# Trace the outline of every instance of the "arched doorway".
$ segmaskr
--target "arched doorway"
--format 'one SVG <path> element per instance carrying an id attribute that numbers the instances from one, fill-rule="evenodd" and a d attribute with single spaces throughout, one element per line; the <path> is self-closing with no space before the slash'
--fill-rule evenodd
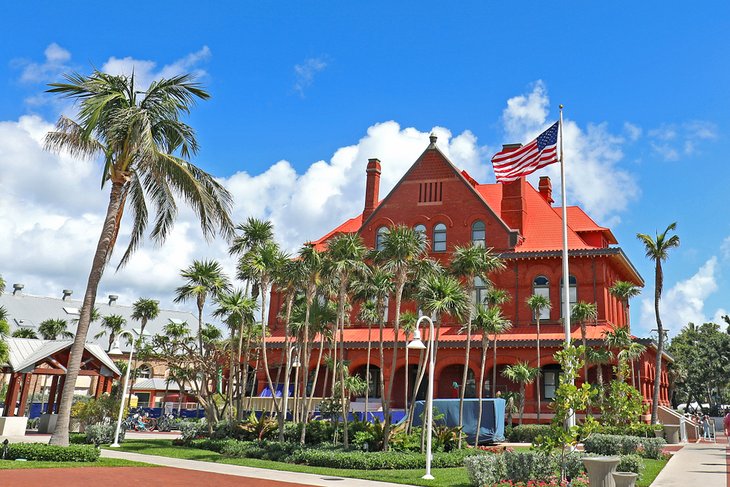
<path id="1" fill-rule="evenodd" d="M 459 364 L 455 364 L 444 367 L 437 379 L 438 387 L 438 398 L 459 398 L 460 387 L 463 375 L 463 365 Z M 475 375 L 474 370 L 469 368 L 467 375 L 465 398 L 477 398 L 477 393 Z"/>

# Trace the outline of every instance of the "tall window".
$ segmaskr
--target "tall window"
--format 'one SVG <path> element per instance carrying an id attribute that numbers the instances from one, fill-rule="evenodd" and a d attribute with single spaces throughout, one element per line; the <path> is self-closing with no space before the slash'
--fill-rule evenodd
<path id="1" fill-rule="evenodd" d="M 555 398 L 555 394 L 559 381 L 560 370 L 558 365 L 549 365 L 543 368 L 542 375 L 543 379 L 541 385 L 543 390 L 542 395 L 544 399 L 551 400 Z"/>
<path id="2" fill-rule="evenodd" d="M 384 323 L 388 323 L 389 305 L 389 296 L 385 296 L 385 297 L 383 301 L 383 314 L 382 319 Z"/>
<path id="3" fill-rule="evenodd" d="M 383 226 L 378 228 L 376 235 L 376 239 L 375 246 L 376 250 L 380 251 L 383 250 L 384 240 L 385 236 L 388 232 L 388 231 L 387 227 Z"/>
<path id="4" fill-rule="evenodd" d="M 474 292 L 472 296 L 472 301 L 475 308 L 479 304 L 483 304 L 485 301 L 487 292 L 487 288 L 486 284 L 483 279 L 479 277 L 474 277 Z"/>
<path id="5" fill-rule="evenodd" d="M 537 276 L 533 282 L 533 294 L 544 296 L 549 300 L 550 298 L 549 280 L 544 276 Z M 539 318 L 542 320 L 546 319 L 550 319 L 550 310 L 544 308 L 540 310 L 540 314 Z M 534 320 L 538 318 L 537 316 L 534 316 Z"/>
<path id="6" fill-rule="evenodd" d="M 426 239 L 427 241 L 426 232 L 426 226 L 422 224 L 419 224 L 414 227 L 414 231 L 418 234 L 419 234 L 423 236 L 424 245 L 426 245 Z"/>
<path id="7" fill-rule="evenodd" d="M 434 226 L 433 233 L 433 252 L 446 252 L 446 244 L 447 232 L 446 225 L 442 223 L 439 223 Z"/>
<path id="8" fill-rule="evenodd" d="M 577 303 L 577 281 L 574 275 L 569 275 L 569 309 L 572 311 L 573 306 Z M 561 318 L 563 315 L 564 296 L 563 287 L 563 280 L 561 277 L 560 297 L 561 295 Z"/>
<path id="9" fill-rule="evenodd" d="M 476 220 L 472 225 L 472 243 L 477 246 L 484 247 L 486 238 L 486 230 L 484 222 L 480 220 Z"/>

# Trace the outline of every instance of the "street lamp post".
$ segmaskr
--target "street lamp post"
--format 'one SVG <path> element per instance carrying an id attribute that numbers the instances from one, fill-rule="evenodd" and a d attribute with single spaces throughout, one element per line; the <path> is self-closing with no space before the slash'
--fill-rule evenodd
<path id="1" fill-rule="evenodd" d="M 284 420 L 285 422 L 288 413 L 289 385 L 290 380 L 289 376 L 292 368 L 297 368 L 301 365 L 297 357 L 293 357 L 296 359 L 292 362 L 292 357 L 293 353 L 296 349 L 296 347 L 292 347 L 289 351 L 289 357 L 288 363 L 290 364 L 286 372 L 284 391 L 282 391 L 283 398 L 283 404 L 282 413 L 284 416 Z"/>
<path id="2" fill-rule="evenodd" d="M 418 350 L 422 350 L 427 348 L 421 340 L 420 327 L 421 322 L 425 320 L 429 325 L 429 331 L 428 362 L 429 366 L 428 383 L 426 402 L 426 408 L 425 421 L 427 422 L 426 445 L 426 473 L 421 479 L 432 480 L 435 478 L 431 474 L 432 452 L 432 431 L 433 397 L 434 373 L 435 366 L 434 349 L 434 325 L 432 319 L 427 316 L 421 316 L 416 323 L 413 340 L 407 345 L 407 349 Z"/>
<path id="3" fill-rule="evenodd" d="M 129 356 L 124 380 L 118 417 L 115 433 L 114 443 L 109 446 L 115 448 L 120 448 L 119 439 L 122 419 L 125 403 L 125 397 L 128 386 L 132 361 L 136 339 L 134 334 L 130 331 L 124 330 L 118 334 L 113 350 L 109 352 L 121 354 L 122 352 L 119 346 L 119 339 L 123 334 L 127 334 L 132 338 L 131 348 Z"/>

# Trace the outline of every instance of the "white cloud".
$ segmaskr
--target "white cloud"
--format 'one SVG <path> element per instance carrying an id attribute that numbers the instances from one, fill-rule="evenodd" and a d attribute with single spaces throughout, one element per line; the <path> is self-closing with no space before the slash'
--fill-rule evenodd
<path id="1" fill-rule="evenodd" d="M 108 59 L 102 66 L 101 70 L 108 73 L 116 75 L 122 74 L 127 75 L 134 73 L 137 86 L 142 90 L 146 89 L 153 80 L 161 78 L 169 78 L 186 73 L 192 73 L 195 77 L 199 79 L 207 75 L 206 71 L 199 67 L 199 64 L 205 61 L 211 56 L 211 52 L 207 45 L 202 48 L 158 69 L 156 61 L 135 59 L 131 57 L 117 58 L 113 56 Z"/>
<path id="2" fill-rule="evenodd" d="M 316 74 L 324 70 L 327 66 L 326 60 L 322 57 L 315 58 L 308 58 L 301 64 L 294 65 L 295 79 L 294 89 L 298 92 L 300 96 L 304 97 L 304 91 L 312 85 Z"/>
<path id="3" fill-rule="evenodd" d="M 717 315 L 726 314 L 722 308 L 709 315 L 705 309 L 705 300 L 718 289 L 716 274 L 718 261 L 717 257 L 713 256 L 703 264 L 696 273 L 687 279 L 678 282 L 664 291 L 660 304 L 660 311 L 664 328 L 668 330 L 671 336 L 677 332 L 689 322 L 700 324 L 717 318 Z M 649 296 L 641 300 L 641 321 L 639 327 L 646 334 L 657 327 L 654 312 L 653 289 L 646 289 L 644 295 Z"/>
<path id="4" fill-rule="evenodd" d="M 52 43 L 44 50 L 44 61 L 40 63 L 23 60 L 15 60 L 13 64 L 22 68 L 20 77 L 20 81 L 30 83 L 46 82 L 55 78 L 61 73 L 70 69 L 68 63 L 71 58 L 71 53 L 56 43 Z"/>
<path id="5" fill-rule="evenodd" d="M 605 123 L 589 124 L 582 128 L 565 114 L 563 132 L 566 167 L 567 193 L 569 202 L 578 203 L 593 217 L 605 224 L 614 224 L 619 222 L 619 213 L 625 210 L 630 202 L 638 198 L 639 190 L 633 174 L 621 168 L 620 163 L 623 158 L 621 147 L 624 142 L 623 137 L 611 133 Z M 519 141 L 525 143 L 533 139 L 555 121 L 553 117 L 548 119 L 550 102 L 545 84 L 540 80 L 532 86 L 531 92 L 508 99 L 502 118 L 507 139 L 511 142 Z M 554 164 L 528 177 L 535 186 L 540 175 L 549 175 L 555 181 L 559 181 L 560 168 L 558 164 Z M 560 185 L 553 185 L 556 191 L 555 198 L 559 201 Z"/>
<path id="6" fill-rule="evenodd" d="M 624 122 L 624 131 L 629 139 L 629 140 L 634 141 L 638 140 L 641 136 L 643 131 L 642 131 L 641 127 L 638 126 L 629 122 Z"/>
<path id="7" fill-rule="evenodd" d="M 730 259 L 730 235 L 723 240 L 723 241 L 720 248 L 723 259 L 727 260 Z"/>
<path id="8" fill-rule="evenodd" d="M 699 151 L 703 143 L 717 138 L 718 134 L 717 126 L 713 123 L 707 121 L 697 120 L 693 120 L 679 124 L 664 124 L 657 128 L 650 130 L 648 134 L 651 140 L 650 143 L 651 148 L 662 158 L 667 161 L 675 161 L 679 160 L 683 157 L 691 156 Z"/>

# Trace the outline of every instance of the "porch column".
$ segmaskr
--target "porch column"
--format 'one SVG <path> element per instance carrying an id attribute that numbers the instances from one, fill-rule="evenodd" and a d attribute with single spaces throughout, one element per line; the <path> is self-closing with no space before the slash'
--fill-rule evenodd
<path id="1" fill-rule="evenodd" d="M 26 409 L 26 403 L 28 398 L 32 373 L 27 373 L 22 375 L 22 388 L 20 396 L 18 411 L 18 416 L 24 416 Z"/>
<path id="2" fill-rule="evenodd" d="M 113 382 L 113 380 L 110 376 L 109 378 L 105 377 L 104 380 L 103 393 L 111 393 L 112 386 Z M 121 381 L 121 376 L 120 379 Z"/>
<path id="3" fill-rule="evenodd" d="M 55 398 L 57 391 L 59 380 L 59 375 L 54 375 L 51 383 L 46 409 L 46 413 L 51 414 L 55 412 L 54 410 Z"/>
<path id="4" fill-rule="evenodd" d="M 101 395 L 103 391 L 104 381 L 105 381 L 105 377 L 99 374 L 96 378 L 96 383 L 94 395 L 95 398 L 99 398 Z"/>
<path id="5" fill-rule="evenodd" d="M 17 400 L 20 384 L 18 374 L 11 374 L 10 382 L 8 387 L 3 415 L 6 416 L 15 416 L 15 405 Z"/>

